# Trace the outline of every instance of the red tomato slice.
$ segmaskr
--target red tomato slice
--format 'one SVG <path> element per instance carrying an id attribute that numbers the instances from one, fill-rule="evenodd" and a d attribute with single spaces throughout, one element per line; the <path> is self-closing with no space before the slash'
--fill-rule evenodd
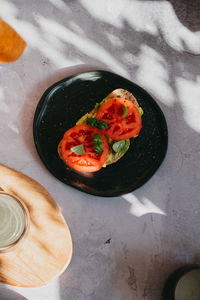
<path id="1" fill-rule="evenodd" d="M 100 108 L 97 114 L 96 119 L 107 122 L 108 128 L 103 130 L 104 134 L 116 141 L 128 139 L 132 137 L 136 137 L 139 133 L 141 129 L 142 125 L 141 116 L 139 111 L 137 107 L 130 101 L 126 100 L 122 98 L 112 98 L 103 104 Z M 127 114 L 122 118 L 124 111 L 123 104 L 127 109 Z"/>
<path id="2" fill-rule="evenodd" d="M 82 125 L 77 125 L 65 132 L 63 139 L 61 141 L 61 152 L 63 160 L 71 167 L 76 170 L 84 172 L 95 172 L 99 170 L 103 165 L 107 159 L 109 150 L 109 146 L 108 145 L 107 140 L 102 131 L 96 128 L 86 124 L 80 124 Z M 103 147 L 103 151 L 98 155 L 95 151 L 93 139 L 95 134 L 101 134 L 101 138 Z M 85 152 L 86 154 L 78 155 L 70 150 L 71 148 L 81 144 L 83 144 Z"/>

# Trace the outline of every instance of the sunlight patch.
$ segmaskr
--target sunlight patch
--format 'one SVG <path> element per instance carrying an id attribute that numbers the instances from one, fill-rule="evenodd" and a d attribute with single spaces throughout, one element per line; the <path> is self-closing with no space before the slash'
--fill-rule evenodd
<path id="1" fill-rule="evenodd" d="M 123 64 L 118 61 L 113 55 L 113 54 L 106 50 L 101 44 L 96 42 L 93 40 L 81 35 L 75 33 L 68 28 L 52 20 L 39 16 L 36 21 L 40 24 L 42 30 L 44 30 L 46 34 L 53 35 L 58 38 L 65 43 L 73 45 L 77 50 L 81 52 L 85 55 L 89 56 L 100 62 L 105 64 L 121 74 L 123 76 L 129 76 L 128 72 L 124 68 Z M 48 50 L 43 50 L 46 51 Z"/>
<path id="2" fill-rule="evenodd" d="M 3 87 L 0 86 L 0 111 L 3 113 L 9 113 L 9 106 L 6 100 L 6 99 Z"/>
<path id="3" fill-rule="evenodd" d="M 77 23 L 71 20 L 70 22 L 69 20 L 69 27 L 75 32 L 80 35 L 85 35 L 85 33 L 82 27 L 81 27 L 77 24 L 75 24 Z"/>
<path id="4" fill-rule="evenodd" d="M 56 300 L 60 300 L 60 293 L 59 280 L 57 279 L 55 280 L 54 280 L 47 285 L 39 287 L 40 288 L 24 288 L 22 289 L 21 287 L 9 286 L 9 289 L 16 292 L 30 300 L 41 299 Z"/>
<path id="5" fill-rule="evenodd" d="M 147 198 L 143 197 L 142 200 L 138 200 L 132 193 L 130 193 L 123 196 L 123 198 L 127 200 L 130 204 L 131 205 L 130 210 L 129 210 L 131 214 L 136 216 L 139 217 L 140 217 L 146 214 L 153 213 L 154 213 L 167 216 L 166 215 L 166 213 L 161 209 L 149 200 Z"/>
<path id="6" fill-rule="evenodd" d="M 108 24 L 114 25 L 115 27 L 120 28 L 122 27 L 122 12 L 124 11 L 124 7 L 128 7 L 129 5 L 129 1 L 127 0 L 122 0 L 124 1 L 118 0 L 101 1 L 97 0 L 79 0 L 83 6 L 91 15 L 92 16 L 107 23 Z"/>
<path id="7" fill-rule="evenodd" d="M 199 119 L 200 113 L 200 84 L 199 80 L 195 81 L 190 81 L 186 79 L 180 77 L 176 79 L 176 84 L 179 98 L 180 104 L 181 102 L 181 107 L 184 113 L 184 118 L 187 123 L 190 127 L 198 132 L 200 132 L 200 123 Z"/>
<path id="8" fill-rule="evenodd" d="M 61 0 L 50 0 L 48 1 L 56 7 L 60 9 L 66 9 L 67 7 L 65 3 Z"/>
<path id="9" fill-rule="evenodd" d="M 150 35 L 156 36 L 158 33 L 158 27 L 156 21 L 158 17 L 157 10 L 156 8 L 158 7 L 158 2 L 152 1 L 145 2 L 143 1 L 129 1 L 129 4 L 126 6 L 130 8 L 129 9 L 125 9 L 123 13 L 123 20 L 127 22 L 132 26 L 133 30 L 143 33 L 147 33 Z"/>
<path id="10" fill-rule="evenodd" d="M 157 51 L 146 45 L 142 45 L 140 54 L 138 58 L 138 66 L 139 66 L 138 70 L 137 77 L 140 83 L 147 88 L 151 90 L 153 89 L 155 94 L 159 99 L 160 101 L 169 106 L 173 106 L 174 102 L 174 93 L 172 89 L 169 76 L 169 72 L 167 68 L 167 64 L 161 54 L 157 53 Z"/>
<path id="11" fill-rule="evenodd" d="M 155 23 L 161 34 L 164 40 L 168 46 L 169 50 L 174 49 L 179 52 L 186 51 L 195 54 L 200 54 L 200 32 L 192 32 L 181 23 L 177 16 L 171 3 L 167 1 L 160 1 L 155 4 L 158 5 L 159 9 L 158 13 L 154 16 Z M 152 12 L 148 14 L 151 15 Z"/>
<path id="12" fill-rule="evenodd" d="M 123 49 L 124 47 L 124 43 L 122 39 L 114 34 L 109 32 L 106 33 L 106 34 L 108 38 L 112 44 L 114 46 L 120 48 L 118 49 Z"/>
<path id="13" fill-rule="evenodd" d="M 10 22 L 8 21 L 11 21 L 17 16 L 18 12 L 18 8 L 14 4 L 9 1 L 5 0 L 2 0 L 0 1 L 1 5 L 1 17 L 12 26 L 14 25 Z"/>

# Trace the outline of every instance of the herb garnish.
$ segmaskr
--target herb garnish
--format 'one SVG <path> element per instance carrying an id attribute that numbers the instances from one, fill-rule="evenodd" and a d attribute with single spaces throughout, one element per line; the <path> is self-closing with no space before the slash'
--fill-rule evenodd
<path id="1" fill-rule="evenodd" d="M 103 151 L 103 146 L 101 136 L 100 134 L 95 134 L 93 139 L 94 143 L 95 151 L 98 155 L 99 154 Z"/>
<path id="2" fill-rule="evenodd" d="M 83 144 L 82 144 L 75 146 L 69 149 L 72 151 L 72 152 L 78 155 L 82 155 L 86 153 L 85 152 Z"/>
<path id="3" fill-rule="evenodd" d="M 125 104 L 122 104 L 123 113 L 121 117 L 124 118 L 125 118 L 128 112 L 128 109 Z"/>
<path id="4" fill-rule="evenodd" d="M 91 126 L 96 127 L 100 129 L 105 129 L 109 126 L 108 125 L 105 121 L 100 121 L 95 118 L 88 118 L 86 121 L 87 124 Z"/>
<path id="5" fill-rule="evenodd" d="M 121 154 L 126 152 L 128 148 L 129 144 L 129 141 L 127 140 L 123 140 L 115 142 L 112 146 L 112 149 L 115 151 L 113 152 L 119 153 Z"/>

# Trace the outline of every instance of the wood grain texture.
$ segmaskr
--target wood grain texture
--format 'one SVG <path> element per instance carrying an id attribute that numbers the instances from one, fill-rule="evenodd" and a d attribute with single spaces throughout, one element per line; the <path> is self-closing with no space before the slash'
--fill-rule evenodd
<path id="1" fill-rule="evenodd" d="M 54 201 L 45 189 L 38 183 L 32 179 L 14 170 L 0 164 L 0 187 L 6 192 L 22 200 L 28 208 L 30 216 L 30 227 L 26 239 L 15 249 L 6 253 L 0 254 L 0 281 L 7 284 L 11 285 L 27 287 L 32 287 L 44 285 L 58 276 L 63 272 L 70 262 L 72 255 L 72 241 L 70 232 L 68 227 L 60 210 Z"/>

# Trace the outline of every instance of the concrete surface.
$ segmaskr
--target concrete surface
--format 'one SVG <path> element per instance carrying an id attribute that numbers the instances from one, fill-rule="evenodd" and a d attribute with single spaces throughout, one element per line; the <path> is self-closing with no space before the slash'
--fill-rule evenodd
<path id="1" fill-rule="evenodd" d="M 1 162 L 27 174 L 41 183 L 50 193 L 61 208 L 72 233 L 74 244 L 74 256 L 68 269 L 56 280 L 44 287 L 32 289 L 26 289 L 0 285 L 0 299 L 7 300 L 19 299 L 42 300 L 112 300 L 160 300 L 163 284 L 170 273 L 179 266 L 200 261 L 200 138 L 200 1 L 179 1 L 89 0 L 69 1 L 55 0 L 28 1 L 22 0 L 0 0 L 0 15 L 22 35 L 29 45 L 21 59 L 11 64 L 0 64 L 0 148 Z M 50 84 L 77 72 L 95 68 L 108 69 L 128 78 L 145 88 L 156 100 L 165 114 L 169 131 L 169 146 L 166 159 L 153 177 L 143 186 L 134 192 L 121 197 L 103 198 L 85 194 L 63 184 L 53 177 L 46 169 L 36 153 L 32 135 L 32 125 L 35 108 L 42 94 Z"/>

